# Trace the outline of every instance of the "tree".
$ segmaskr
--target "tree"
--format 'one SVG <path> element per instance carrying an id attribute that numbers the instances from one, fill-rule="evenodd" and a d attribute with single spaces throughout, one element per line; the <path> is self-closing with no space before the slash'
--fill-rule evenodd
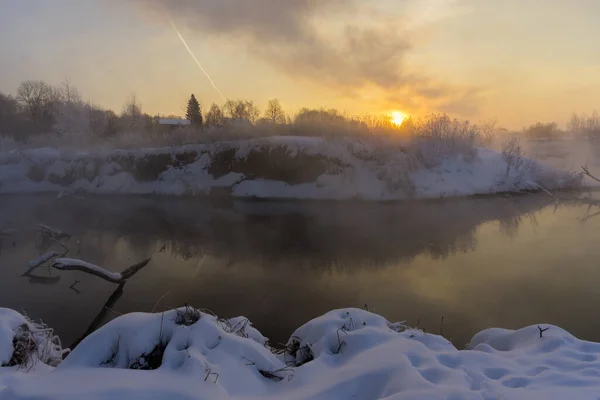
<path id="1" fill-rule="evenodd" d="M 302 108 L 296 116 L 294 122 L 297 123 L 308 123 L 331 124 L 340 124 L 346 122 L 346 118 L 342 115 L 335 109 L 330 109 L 328 110 L 323 108 L 319 109 L 314 109 Z"/>
<path id="2" fill-rule="evenodd" d="M 230 118 L 234 120 L 246 120 L 253 124 L 256 121 L 260 113 L 258 108 L 253 101 L 235 100 L 227 100 L 224 106 L 225 114 Z"/>
<path id="3" fill-rule="evenodd" d="M 70 80 L 64 80 L 58 89 L 61 100 L 56 108 L 53 124 L 53 132 L 60 134 L 74 133 L 77 134 L 84 134 L 90 132 L 90 128 L 89 107 L 83 100 L 81 95 L 77 88 L 71 84 Z"/>
<path id="4" fill-rule="evenodd" d="M 278 99 L 271 99 L 268 103 L 265 112 L 264 116 L 264 120 L 270 123 L 277 124 L 286 124 L 286 115 L 281 104 Z"/>
<path id="5" fill-rule="evenodd" d="M 594 139 L 600 137 L 600 116 L 598 112 L 594 111 L 591 115 L 585 114 L 573 114 L 568 124 L 568 131 L 572 134 L 586 136 L 591 139 Z"/>
<path id="6" fill-rule="evenodd" d="M 11 135 L 17 137 L 21 134 L 28 133 L 28 130 L 27 121 L 23 120 L 22 115 L 19 111 L 19 106 L 16 99 L 10 95 L 6 95 L 0 91 L 0 135 Z"/>
<path id="7" fill-rule="evenodd" d="M 59 90 L 61 97 L 61 99 L 64 103 L 71 104 L 83 105 L 83 100 L 81 95 L 78 89 L 66 78 L 61 84 Z"/>
<path id="8" fill-rule="evenodd" d="M 213 103 L 210 108 L 206 115 L 205 122 L 207 127 L 222 127 L 224 124 L 224 120 L 225 118 L 222 110 L 217 104 Z"/>
<path id="9" fill-rule="evenodd" d="M 142 124 L 142 111 L 141 106 L 138 102 L 135 93 L 129 97 L 124 106 L 121 117 L 124 128 L 130 130 L 135 130 L 140 128 Z"/>
<path id="10" fill-rule="evenodd" d="M 561 135 L 562 131 L 558 127 L 557 123 L 553 122 L 546 123 L 538 122 L 525 129 L 523 133 L 529 137 L 536 138 L 554 138 Z"/>
<path id="11" fill-rule="evenodd" d="M 51 125 L 55 110 L 61 100 L 61 96 L 59 91 L 46 83 L 42 81 L 33 81 L 29 80 L 21 83 L 17 90 L 17 102 L 27 113 L 35 125 L 40 126 L 46 126 Z"/>
<path id="12" fill-rule="evenodd" d="M 188 102 L 186 114 L 186 118 L 191 122 L 193 126 L 201 127 L 203 123 L 203 119 L 199 103 L 196 98 L 194 94 L 192 94 Z"/>

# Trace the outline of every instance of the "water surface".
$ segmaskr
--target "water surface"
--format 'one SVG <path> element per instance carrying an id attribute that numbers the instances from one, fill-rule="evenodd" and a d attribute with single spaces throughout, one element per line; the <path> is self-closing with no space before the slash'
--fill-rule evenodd
<path id="1" fill-rule="evenodd" d="M 430 332 L 439 333 L 444 316 L 443 334 L 461 348 L 477 331 L 492 326 L 515 328 L 536 323 L 555 323 L 584 339 L 600 341 L 600 323 L 595 319 L 600 298 L 600 217 L 584 218 L 596 212 L 583 205 L 563 205 L 557 209 L 547 196 L 537 195 L 386 204 L 366 203 L 261 202 L 187 198 L 117 197 L 70 197 L 58 200 L 53 195 L 0 196 L 0 230 L 13 232 L 2 236 L 0 251 L 0 306 L 23 311 L 53 327 L 67 346 L 76 340 L 96 321 L 103 323 L 123 312 L 160 310 L 188 303 L 226 317 L 247 316 L 261 332 L 275 341 L 284 342 L 299 325 L 333 308 L 366 306 L 392 321 L 407 320 Z M 71 233 L 69 257 L 79 258 L 117 272 L 149 256 L 153 261 L 115 294 L 116 285 L 77 271 L 59 271 L 43 267 L 24 277 L 27 261 L 59 246 L 42 238 L 37 231 L 39 222 Z"/>

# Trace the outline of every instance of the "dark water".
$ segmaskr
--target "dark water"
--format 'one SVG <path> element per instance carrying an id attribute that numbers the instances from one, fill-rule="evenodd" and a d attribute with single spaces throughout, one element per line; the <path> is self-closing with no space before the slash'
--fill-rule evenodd
<path id="1" fill-rule="evenodd" d="M 55 198 L 55 196 L 0 196 L 0 229 L 16 231 L 2 238 L 0 254 L 0 305 L 21 311 L 52 326 L 67 346 L 83 334 L 109 301 L 109 310 L 99 316 L 103 323 L 124 312 L 162 310 L 187 303 L 209 309 L 224 317 L 248 316 L 262 333 L 281 343 L 301 324 L 333 308 L 367 306 L 392 321 L 405 320 L 437 334 L 444 316 L 444 334 L 461 348 L 476 332 L 490 326 L 516 328 L 535 323 L 550 323 L 562 326 L 581 338 L 600 341 L 600 321 L 596 318 L 600 305 L 600 216 L 582 221 L 588 206 L 562 206 L 556 209 L 546 196 L 497 197 L 437 202 L 396 204 L 243 202 L 171 198 L 111 197 Z M 125 285 L 121 293 L 113 293 L 118 286 L 79 272 L 63 272 L 42 267 L 25 277 L 26 262 L 51 249 L 61 250 L 35 232 L 40 222 L 73 234 L 68 243 L 70 255 L 117 271 L 152 255 L 152 262 Z"/>

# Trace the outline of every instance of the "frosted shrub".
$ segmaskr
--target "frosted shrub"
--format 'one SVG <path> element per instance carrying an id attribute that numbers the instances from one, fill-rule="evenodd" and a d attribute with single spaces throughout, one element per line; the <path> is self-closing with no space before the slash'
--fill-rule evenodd
<path id="1" fill-rule="evenodd" d="M 507 140 L 502 146 L 502 157 L 506 164 L 506 176 L 508 176 L 512 168 L 515 172 L 519 172 L 524 164 L 524 161 L 522 155 L 522 151 L 519 140 L 519 139 L 515 137 Z"/>
<path id="2" fill-rule="evenodd" d="M 479 132 L 477 126 L 471 124 L 467 121 L 462 122 L 444 115 L 433 114 L 416 124 L 413 143 L 418 156 L 426 167 L 432 167 L 438 165 L 444 158 L 461 154 L 468 162 L 473 160 L 476 154 L 476 145 L 479 138 Z"/>

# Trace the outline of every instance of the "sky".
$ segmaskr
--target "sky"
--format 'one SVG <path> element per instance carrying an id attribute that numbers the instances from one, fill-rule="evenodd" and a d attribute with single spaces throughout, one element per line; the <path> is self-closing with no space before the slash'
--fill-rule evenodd
<path id="1" fill-rule="evenodd" d="M 102 107 L 120 110 L 128 97 L 135 93 L 146 113 L 182 114 L 187 100 L 193 92 L 205 108 L 226 98 L 252 100 L 263 108 L 269 99 L 278 98 L 290 114 L 305 106 L 335 108 L 351 114 L 381 114 L 396 110 L 417 116 L 432 112 L 445 112 L 455 117 L 478 121 L 497 120 L 502 127 L 519 128 L 542 120 L 565 124 L 572 113 L 600 110 L 600 53 L 597 49 L 597 39 L 600 35 L 600 0 L 163 0 L 0 0 L 0 91 L 13 94 L 22 80 L 39 79 L 56 85 L 67 78 L 89 100 Z M 214 88 L 175 33 L 176 26 L 218 89 Z"/>

